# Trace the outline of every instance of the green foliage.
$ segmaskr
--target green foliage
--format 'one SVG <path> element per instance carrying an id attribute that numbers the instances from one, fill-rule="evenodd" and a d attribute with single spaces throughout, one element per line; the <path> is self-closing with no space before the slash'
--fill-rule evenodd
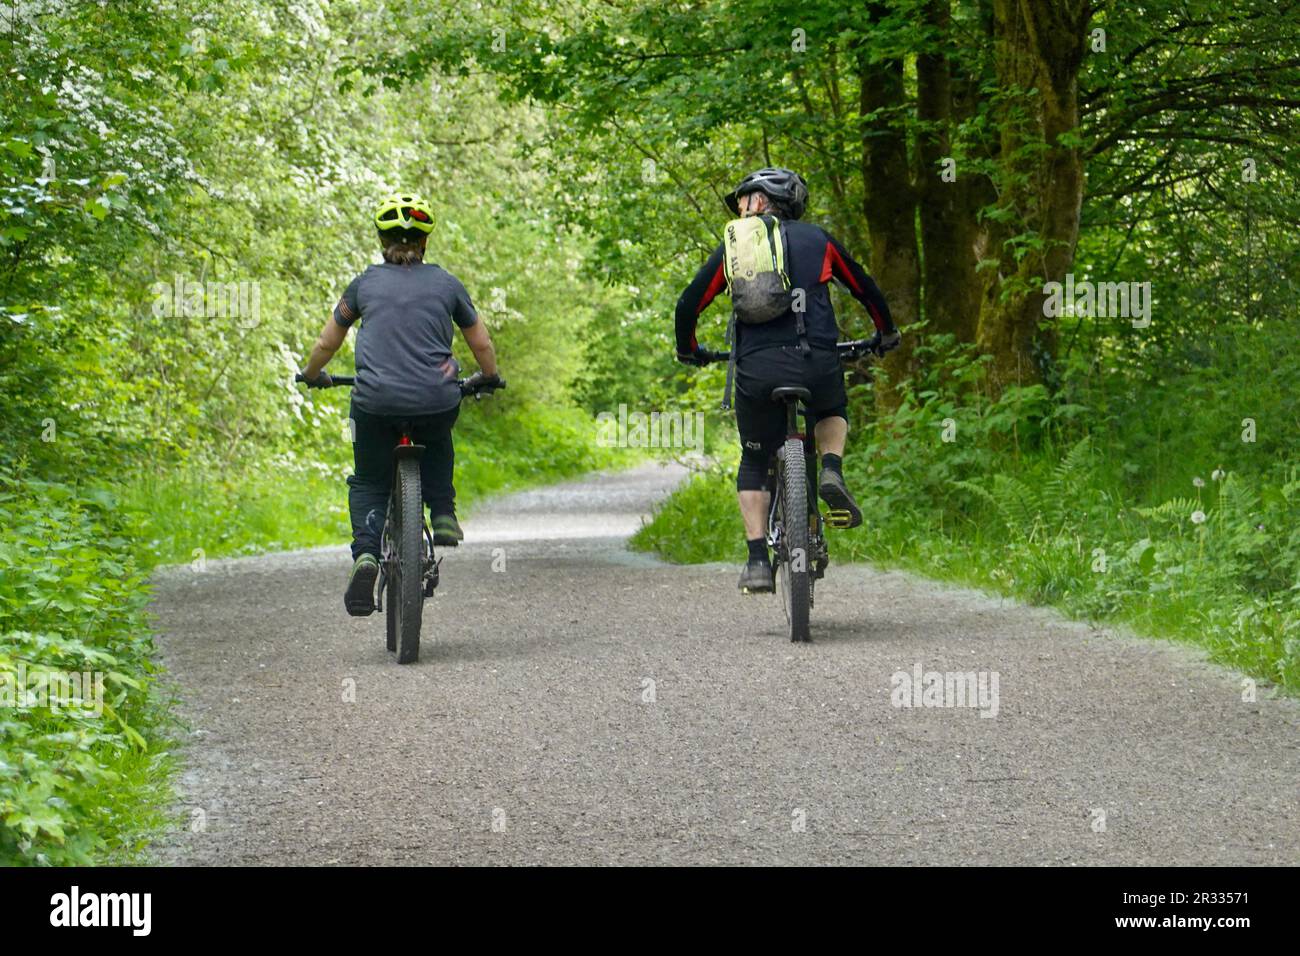
<path id="1" fill-rule="evenodd" d="M 155 806 L 167 757 L 150 747 L 164 721 L 150 695 L 154 669 L 145 611 L 149 590 L 129 536 L 139 530 L 120 520 L 116 498 L 107 491 L 36 481 L 0 470 L 0 521 L 8 531 L 0 546 L 0 827 L 0 864 L 84 864 L 132 857 L 142 836 L 160 821 Z M 94 679 L 80 689 L 81 706 L 61 707 L 37 690 L 50 675 L 102 673 L 102 696 L 93 692 Z"/>
<path id="2" fill-rule="evenodd" d="M 457 426 L 457 507 L 472 509 L 475 503 L 488 495 L 519 487 L 564 479 L 591 469 L 626 467 L 637 460 L 624 449 L 596 446 L 597 430 L 590 416 L 574 408 L 562 406 L 547 408 L 530 404 L 513 408 L 505 407 L 497 414 L 481 414 L 482 407 L 465 408 Z"/>
<path id="3" fill-rule="evenodd" d="M 154 562 L 192 564 L 206 558 L 228 557 L 333 544 L 350 539 L 344 478 L 286 465 L 269 475 L 221 475 L 195 469 L 164 475 L 149 475 L 123 489 L 124 506 L 143 517 L 137 546 Z"/>
<path id="4" fill-rule="evenodd" d="M 953 482 L 954 487 L 969 491 L 982 501 L 991 506 L 1009 534 L 1022 539 L 1030 539 L 1042 534 L 1053 538 L 1081 531 L 1078 521 L 1087 515 L 1080 506 L 1092 477 L 1088 469 L 1091 450 L 1091 437 L 1085 434 L 1061 459 L 1051 466 L 1045 479 L 1031 483 L 1002 473 L 992 475 L 990 487 L 986 488 L 974 481 L 958 480 Z"/>

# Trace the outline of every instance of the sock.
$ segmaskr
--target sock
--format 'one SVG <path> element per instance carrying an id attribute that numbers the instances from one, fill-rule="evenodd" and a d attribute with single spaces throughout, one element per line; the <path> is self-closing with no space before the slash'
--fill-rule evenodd
<path id="1" fill-rule="evenodd" d="M 822 458 L 822 466 L 824 470 L 833 471 L 838 474 L 842 474 L 841 468 L 842 464 L 842 457 L 831 453 L 825 453 Z"/>
<path id="2" fill-rule="evenodd" d="M 758 560 L 768 563 L 770 560 L 765 539 L 761 537 L 756 539 L 747 539 L 747 544 L 749 555 L 749 560 Z"/>

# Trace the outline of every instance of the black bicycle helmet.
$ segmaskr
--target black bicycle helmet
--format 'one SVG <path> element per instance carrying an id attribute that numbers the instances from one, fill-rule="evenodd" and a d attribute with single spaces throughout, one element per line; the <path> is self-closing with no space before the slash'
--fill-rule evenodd
<path id="1" fill-rule="evenodd" d="M 739 215 L 739 197 L 755 192 L 762 192 L 777 204 L 792 218 L 797 219 L 802 217 L 808 198 L 807 185 L 800 175 L 790 170 L 778 167 L 767 167 L 748 174 L 735 189 L 724 197 L 726 204 L 734 215 Z"/>

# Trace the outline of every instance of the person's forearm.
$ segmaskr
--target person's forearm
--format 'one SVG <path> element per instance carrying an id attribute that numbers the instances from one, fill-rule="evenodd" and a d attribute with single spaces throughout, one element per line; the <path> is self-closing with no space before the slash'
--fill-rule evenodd
<path id="1" fill-rule="evenodd" d="M 322 341 L 318 340 L 312 351 L 303 374 L 306 379 L 314 380 L 327 363 L 331 360 L 336 351 Z"/>
<path id="2" fill-rule="evenodd" d="M 474 357 L 485 376 L 496 376 L 498 372 L 494 347 L 490 340 L 484 344 L 476 347 L 471 346 Z"/>
<path id="3" fill-rule="evenodd" d="M 719 246 L 700 269 L 677 301 L 674 320 L 675 340 L 678 353 L 683 354 L 693 353 L 698 346 L 696 335 L 698 316 L 726 286 L 723 265 L 723 248 Z"/>

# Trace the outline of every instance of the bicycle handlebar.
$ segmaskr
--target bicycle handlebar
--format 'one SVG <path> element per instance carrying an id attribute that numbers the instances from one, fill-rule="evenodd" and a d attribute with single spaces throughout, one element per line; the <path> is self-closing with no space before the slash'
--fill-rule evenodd
<path id="1" fill-rule="evenodd" d="M 351 386 L 355 384 L 355 377 L 351 376 L 331 376 L 331 386 L 313 386 L 316 387 Z M 305 383 L 310 384 L 303 374 L 300 372 L 295 375 L 294 383 Z"/>
<path id="2" fill-rule="evenodd" d="M 463 379 L 459 379 L 457 384 L 463 397 L 473 396 L 478 399 L 484 394 L 491 394 L 497 390 L 506 388 L 506 382 L 498 376 L 494 376 L 495 381 L 484 379 L 480 372 Z"/>
<path id="3" fill-rule="evenodd" d="M 861 339 L 836 343 L 836 348 L 842 358 L 855 359 L 859 358 L 866 354 L 876 354 L 873 348 L 874 343 L 872 339 Z M 709 364 L 729 361 L 731 354 L 729 350 L 715 351 L 702 348 L 698 354 L 704 360 L 702 364 Z"/>
<path id="4" fill-rule="evenodd" d="M 495 382 L 483 379 L 476 375 L 457 380 L 457 385 L 462 396 L 467 397 L 471 396 L 478 397 L 506 387 L 506 382 L 498 378 Z M 355 376 L 331 376 L 331 384 L 327 386 L 311 386 L 320 387 L 355 386 Z M 302 383 L 309 384 L 303 373 L 295 373 L 294 383 Z"/>

